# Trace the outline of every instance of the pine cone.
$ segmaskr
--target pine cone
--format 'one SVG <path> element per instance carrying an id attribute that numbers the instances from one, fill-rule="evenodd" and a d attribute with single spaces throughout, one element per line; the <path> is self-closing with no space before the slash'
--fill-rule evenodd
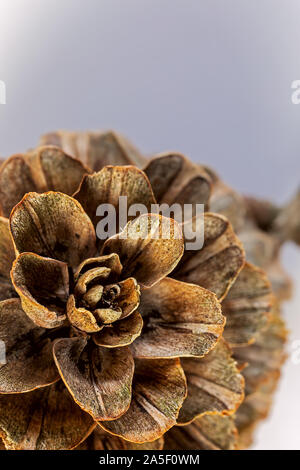
<path id="1" fill-rule="evenodd" d="M 150 212 L 153 203 L 202 204 L 208 211 L 211 199 L 218 208 L 214 190 L 218 179 L 209 168 L 192 164 L 181 154 L 161 154 L 147 163 L 144 172 L 137 167 L 145 167 L 146 159 L 125 139 L 114 133 L 71 133 L 59 132 L 42 137 L 42 146 L 26 154 L 13 156 L 0 168 L 0 320 L 0 339 L 6 345 L 6 362 L 0 369 L 0 433 L 7 449 L 162 449 L 164 438 L 168 449 L 235 449 L 238 444 L 234 413 L 240 430 L 244 394 L 243 361 L 238 352 L 251 350 L 253 341 L 259 347 L 261 336 L 268 326 L 269 313 L 273 304 L 270 283 L 262 270 L 245 261 L 243 247 L 225 215 L 239 214 L 233 224 L 240 232 L 248 213 L 243 199 L 219 181 L 219 194 L 226 190 L 230 204 L 240 203 L 241 211 L 220 209 L 220 214 L 206 212 L 204 216 L 204 244 L 199 250 L 190 250 L 184 236 L 184 227 L 180 222 Z M 95 211 L 102 204 L 112 204 L 119 216 L 119 196 L 127 196 L 128 207 L 133 204 L 144 204 L 150 213 L 131 219 L 124 228 L 117 225 L 107 240 L 99 238 L 99 217 Z M 244 371 L 248 404 L 252 396 L 262 392 L 257 389 L 271 371 L 261 368 L 257 388 L 253 383 L 253 373 Z M 197 216 L 192 212 L 187 224 L 194 226 Z M 171 238 L 163 237 L 171 226 Z M 274 347 L 274 357 L 278 358 L 278 350 Z"/>

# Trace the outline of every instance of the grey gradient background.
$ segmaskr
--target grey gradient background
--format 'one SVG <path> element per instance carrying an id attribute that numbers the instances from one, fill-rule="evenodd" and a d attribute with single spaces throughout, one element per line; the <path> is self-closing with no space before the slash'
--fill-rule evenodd
<path id="1" fill-rule="evenodd" d="M 0 0 L 0 80 L 5 80 L 7 88 L 7 105 L 0 105 L 0 156 L 5 157 L 35 145 L 40 134 L 57 128 L 76 129 L 114 128 L 129 136 L 140 149 L 149 154 L 169 149 L 182 151 L 195 161 L 212 165 L 226 181 L 243 192 L 271 198 L 279 203 L 285 201 L 296 189 L 300 181 L 300 106 L 291 103 L 291 82 L 300 78 L 300 0 Z M 300 366 L 288 359 L 271 417 L 258 430 L 256 449 L 300 449 Z M 289 347 L 294 339 L 300 339 L 299 307 L 300 303 L 300 251 L 289 245 L 284 250 L 284 262 L 295 281 L 295 297 L 284 309 L 291 333 Z"/>

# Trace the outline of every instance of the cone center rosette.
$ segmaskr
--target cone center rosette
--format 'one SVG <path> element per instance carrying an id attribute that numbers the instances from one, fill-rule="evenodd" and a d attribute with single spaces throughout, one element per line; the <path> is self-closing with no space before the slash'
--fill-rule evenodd
<path id="1" fill-rule="evenodd" d="M 136 311 L 139 305 L 140 297 L 140 288 L 135 278 L 131 277 L 122 280 L 122 267 L 119 257 L 116 253 L 112 254 L 95 258 L 91 258 L 82 262 L 75 272 L 73 278 L 73 292 L 69 297 L 67 303 L 67 315 L 71 325 L 78 330 L 89 334 L 103 332 L 94 336 L 95 342 L 100 345 L 114 345 L 117 339 L 114 334 L 119 330 L 119 340 L 123 331 L 128 333 L 127 339 L 130 343 L 134 338 L 140 334 L 143 322 L 141 316 Z M 130 335 L 128 327 L 132 327 L 132 335 Z M 126 345 L 122 340 L 120 345 Z"/>

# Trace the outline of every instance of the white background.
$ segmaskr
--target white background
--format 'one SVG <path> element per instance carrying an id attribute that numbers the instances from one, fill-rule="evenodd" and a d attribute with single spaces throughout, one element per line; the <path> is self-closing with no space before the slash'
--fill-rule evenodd
<path id="1" fill-rule="evenodd" d="M 216 168 L 226 181 L 243 192 L 271 198 L 280 203 L 286 200 L 296 189 L 300 181 L 300 106 L 291 103 L 291 82 L 300 78 L 299 29 L 300 0 L 0 0 L 0 79 L 7 83 L 7 105 L 0 105 L 0 156 L 4 157 L 35 145 L 40 134 L 57 128 L 78 129 L 114 128 L 128 135 L 144 152 L 151 153 L 171 149 L 182 151 L 195 161 L 206 163 Z M 281 449 L 300 448 L 300 367 L 289 360 L 286 365 L 272 415 L 257 433 L 257 448 Z M 284 260 L 286 266 L 295 279 L 295 298 L 285 309 L 292 340 L 300 338 L 299 306 L 300 302 L 300 252 L 290 245 L 285 249 Z"/>

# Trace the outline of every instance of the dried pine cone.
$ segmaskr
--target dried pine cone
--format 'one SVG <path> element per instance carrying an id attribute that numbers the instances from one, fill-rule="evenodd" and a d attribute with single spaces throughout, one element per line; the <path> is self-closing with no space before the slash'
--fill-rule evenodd
<path id="1" fill-rule="evenodd" d="M 58 132 L 41 138 L 43 146 L 26 154 L 11 157 L 0 168 L 0 300 L 0 339 L 6 344 L 7 362 L 0 369 L 0 433 L 8 449 L 161 449 L 166 437 L 166 448 L 235 449 L 238 441 L 233 417 L 244 399 L 244 377 L 232 356 L 231 346 L 239 362 L 238 352 L 248 348 L 266 330 L 273 301 L 269 282 L 262 270 L 245 261 L 243 248 L 226 216 L 206 211 L 204 219 L 204 243 L 202 249 L 188 250 L 179 223 L 155 214 L 143 215 L 129 222 L 120 235 L 120 226 L 106 242 L 96 238 L 98 219 L 95 211 L 100 204 L 114 204 L 118 216 L 118 197 L 127 195 L 129 205 L 142 202 L 150 211 L 152 203 L 204 204 L 207 211 L 219 199 L 213 196 L 217 178 L 210 169 L 193 164 L 180 154 L 162 154 L 149 162 L 125 139 L 114 133 L 74 133 Z M 240 230 L 239 213 L 245 216 L 246 209 L 227 212 L 227 216 L 236 215 L 233 225 Z M 219 183 L 219 193 L 226 189 L 229 201 L 241 201 L 230 189 Z M 164 231 L 171 226 L 171 239 L 163 238 Z M 145 238 L 150 226 L 157 236 Z M 246 382 L 248 402 L 252 395 Z M 193 226 L 196 221 L 193 217 L 187 223 Z"/>

